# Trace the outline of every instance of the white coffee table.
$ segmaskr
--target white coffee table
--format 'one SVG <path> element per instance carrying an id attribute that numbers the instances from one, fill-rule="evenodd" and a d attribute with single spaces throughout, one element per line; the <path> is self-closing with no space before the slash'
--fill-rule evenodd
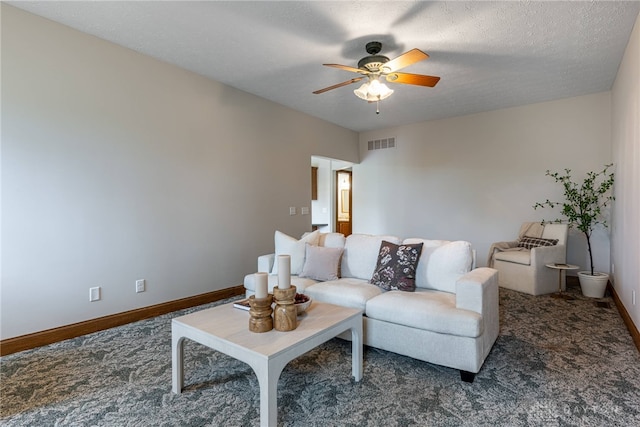
<path id="1" fill-rule="evenodd" d="M 338 306 L 314 301 L 304 315 L 298 318 L 298 326 L 294 331 L 282 332 L 274 330 L 263 333 L 250 332 L 248 328 L 249 312 L 232 307 L 232 303 L 219 306 L 172 319 L 172 388 L 174 393 L 181 393 L 184 379 L 183 362 L 183 339 L 188 338 L 246 363 L 252 367 L 258 379 L 260 390 L 260 426 L 277 426 L 277 385 L 280 374 L 288 362 L 346 331 L 351 330 L 352 344 L 352 374 L 356 381 L 360 381 L 362 377 L 363 349 L 362 330 L 362 310 Z"/>

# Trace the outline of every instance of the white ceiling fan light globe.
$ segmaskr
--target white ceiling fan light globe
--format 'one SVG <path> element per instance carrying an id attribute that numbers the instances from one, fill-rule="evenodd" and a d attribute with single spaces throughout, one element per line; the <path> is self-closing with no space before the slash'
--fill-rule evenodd
<path id="1" fill-rule="evenodd" d="M 380 85 L 380 89 L 379 94 L 378 96 L 380 100 L 386 99 L 394 93 L 394 90 L 388 88 L 385 84 L 381 83 Z"/>
<path id="2" fill-rule="evenodd" d="M 365 82 L 365 83 L 361 85 L 358 89 L 354 90 L 354 94 L 361 99 L 366 100 L 368 100 L 369 84 L 369 82 Z"/>
<path id="3" fill-rule="evenodd" d="M 378 79 L 372 79 L 369 85 L 369 91 L 368 89 L 369 94 L 377 97 L 379 95 L 383 85 L 382 85 Z"/>

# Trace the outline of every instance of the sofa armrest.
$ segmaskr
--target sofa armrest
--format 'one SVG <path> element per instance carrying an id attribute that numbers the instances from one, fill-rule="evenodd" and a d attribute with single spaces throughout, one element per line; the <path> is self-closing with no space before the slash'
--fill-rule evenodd
<path id="1" fill-rule="evenodd" d="M 482 315 L 486 315 L 487 311 L 498 310 L 498 271 L 492 268 L 482 267 L 473 270 L 463 276 L 456 281 L 456 308 L 473 311 Z"/>
<path id="2" fill-rule="evenodd" d="M 257 271 L 259 272 L 263 272 L 270 273 L 272 270 L 274 264 L 275 258 L 275 253 L 271 253 L 271 254 L 262 255 L 258 257 L 258 267 Z"/>
<path id="3" fill-rule="evenodd" d="M 531 255 L 531 265 L 538 267 L 543 267 L 547 264 L 552 263 L 566 263 L 566 245 L 556 245 L 554 246 L 544 246 L 532 248 L 530 253 Z"/>
<path id="4" fill-rule="evenodd" d="M 456 308 L 469 310 L 480 314 L 482 319 L 481 330 L 481 339 L 480 344 L 482 347 L 481 353 L 486 357 L 499 335 L 500 323 L 499 291 L 498 282 L 498 270 L 491 268 L 484 267 L 475 269 L 461 277 L 456 283 Z M 482 365 L 483 360 L 480 360 L 478 367 Z"/>

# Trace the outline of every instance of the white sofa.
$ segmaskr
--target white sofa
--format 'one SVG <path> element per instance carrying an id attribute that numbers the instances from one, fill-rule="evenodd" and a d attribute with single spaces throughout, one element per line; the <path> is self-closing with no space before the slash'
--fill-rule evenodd
<path id="1" fill-rule="evenodd" d="M 296 286 L 298 292 L 308 294 L 313 300 L 363 309 L 364 344 L 436 364 L 460 370 L 462 381 L 472 382 L 482 366 L 498 335 L 499 328 L 498 279 L 496 270 L 489 268 L 474 268 L 474 254 L 468 242 L 418 239 L 400 239 L 394 236 L 354 234 L 347 237 L 337 233 L 310 233 L 298 241 L 289 241 L 286 245 L 278 244 L 278 232 L 276 232 L 276 253 L 291 252 L 292 284 Z M 385 291 L 369 282 L 376 267 L 382 240 L 397 244 L 423 243 L 422 251 L 416 268 L 414 293 L 396 290 Z M 300 261 L 302 248 L 314 244 L 319 247 L 340 248 L 342 252 L 338 279 L 323 281 L 300 276 L 311 261 L 311 255 Z M 276 254 L 259 256 L 258 271 L 274 273 L 273 267 Z M 255 289 L 254 274 L 248 274 L 244 281 L 247 296 L 252 295 Z M 270 274 L 268 283 L 270 292 L 277 283 L 277 274 Z"/>

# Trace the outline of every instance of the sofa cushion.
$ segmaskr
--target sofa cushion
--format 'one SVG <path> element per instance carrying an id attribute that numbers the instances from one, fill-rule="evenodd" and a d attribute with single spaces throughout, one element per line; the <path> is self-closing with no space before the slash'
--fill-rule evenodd
<path id="1" fill-rule="evenodd" d="M 528 236 L 524 236 L 518 240 L 518 246 L 527 249 L 531 249 L 536 247 L 547 246 L 554 246 L 558 243 L 558 239 L 552 239 L 540 238 Z"/>
<path id="2" fill-rule="evenodd" d="M 410 293 L 398 291 L 386 292 L 367 301 L 365 311 L 366 317 L 387 322 L 444 334 L 475 338 L 483 334 L 483 324 L 481 315 L 472 311 L 456 308 L 455 295 L 444 292 L 416 288 L 416 292 Z"/>
<path id="3" fill-rule="evenodd" d="M 372 276 L 377 263 L 377 259 L 381 242 L 384 240 L 397 244 L 401 243 L 400 239 L 394 236 L 357 234 L 351 234 L 346 239 L 344 251 L 341 264 L 341 277 L 356 278 L 369 281 Z"/>
<path id="4" fill-rule="evenodd" d="M 405 239 L 403 243 L 407 244 L 420 242 L 424 243 L 416 273 L 416 286 L 420 288 L 433 289 L 448 292 L 455 293 L 455 284 L 458 278 L 470 271 L 473 263 L 473 254 L 470 243 L 465 241 L 457 241 L 429 240 L 412 238 L 410 239 Z"/>
<path id="5" fill-rule="evenodd" d="M 372 276 L 370 283 L 380 287 L 383 291 L 398 290 L 411 292 L 415 290 L 415 282 L 416 268 L 420 255 L 422 249 L 423 243 L 398 245 L 383 240 L 380 246 L 376 267 Z"/>
<path id="6" fill-rule="evenodd" d="M 344 249 L 340 247 L 330 247 L 314 246 L 307 243 L 304 265 L 300 277 L 310 278 L 321 281 L 335 280 L 338 279 L 338 269 L 341 258 Z"/>
<path id="7" fill-rule="evenodd" d="M 407 238 L 401 243 L 406 244 L 413 244 L 422 243 L 423 245 L 419 261 L 416 270 L 416 287 L 427 288 L 427 267 L 430 263 L 428 261 L 434 249 L 445 244 L 450 243 L 450 241 L 444 240 L 431 240 L 419 238 Z"/>
<path id="8" fill-rule="evenodd" d="M 315 231 L 307 234 L 301 239 L 299 240 L 286 234 L 276 230 L 274 237 L 276 260 L 278 255 L 290 255 L 291 259 L 290 264 L 292 275 L 299 275 L 302 270 L 304 263 L 306 247 L 306 243 L 317 245 L 318 241 L 319 231 Z M 278 262 L 274 262 L 271 274 L 278 274 Z"/>
<path id="9" fill-rule="evenodd" d="M 320 233 L 318 240 L 318 246 L 328 247 L 335 248 L 344 248 L 346 240 L 345 236 L 341 233 L 332 232 L 328 233 Z"/>
<path id="10" fill-rule="evenodd" d="M 525 265 L 531 265 L 531 251 L 523 248 L 520 250 L 510 250 L 498 252 L 494 253 L 494 261 L 502 261 L 520 264 Z"/>
<path id="11" fill-rule="evenodd" d="M 372 285 L 361 279 L 349 278 L 342 278 L 337 280 L 325 282 L 319 282 L 305 289 L 305 294 L 314 300 L 346 307 L 357 308 L 364 311 L 368 300 L 382 293 L 382 291 L 379 287 Z"/>

